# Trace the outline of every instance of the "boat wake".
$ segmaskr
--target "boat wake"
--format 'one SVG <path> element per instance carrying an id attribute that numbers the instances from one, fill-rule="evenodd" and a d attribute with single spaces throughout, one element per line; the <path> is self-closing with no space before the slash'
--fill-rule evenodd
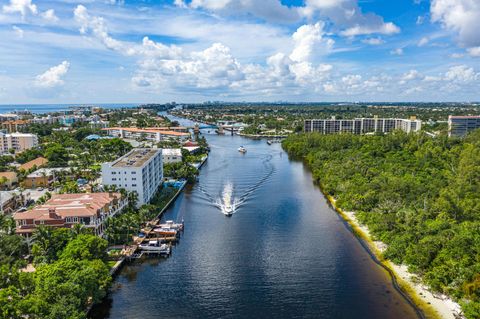
<path id="1" fill-rule="evenodd" d="M 229 216 L 231 216 L 236 210 L 239 205 L 240 204 L 238 199 L 236 199 L 233 195 L 233 186 L 231 183 L 227 183 L 224 187 L 221 197 L 217 199 L 215 203 L 217 207 L 219 207 L 224 215 Z"/>
<path id="2" fill-rule="evenodd" d="M 238 210 L 249 198 L 253 193 L 257 190 L 275 173 L 275 169 L 271 162 L 273 155 L 269 154 L 263 158 L 261 162 L 265 169 L 264 173 L 257 181 L 245 188 L 241 187 L 245 191 L 239 196 L 234 196 L 234 188 L 233 183 L 229 182 L 224 185 L 222 193 L 218 196 L 212 196 L 210 192 L 201 184 L 197 186 L 199 190 L 208 200 L 211 203 L 221 211 L 225 216 L 230 216 Z"/>

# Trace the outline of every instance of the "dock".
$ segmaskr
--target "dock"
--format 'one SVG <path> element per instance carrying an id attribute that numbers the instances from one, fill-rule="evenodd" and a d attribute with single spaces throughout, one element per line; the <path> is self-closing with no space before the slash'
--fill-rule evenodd
<path id="1" fill-rule="evenodd" d="M 125 247 L 121 253 L 124 257 L 122 263 L 126 260 L 129 261 L 139 259 L 144 255 L 159 254 L 158 252 L 141 250 L 140 245 L 144 243 L 154 239 L 159 240 L 170 245 L 170 246 L 178 241 L 180 236 L 180 232 L 184 230 L 182 225 L 182 230 L 175 231 L 176 236 L 162 236 L 157 234 L 154 229 L 161 225 L 161 218 L 164 213 L 171 205 L 185 188 L 187 181 L 183 181 L 181 185 L 175 194 L 170 200 L 162 209 L 159 213 L 154 220 L 147 222 L 145 227 L 141 230 L 144 236 L 133 236 L 133 244 Z M 117 264 L 111 269 L 116 272 L 118 267 L 119 269 L 121 264 L 116 268 Z"/>

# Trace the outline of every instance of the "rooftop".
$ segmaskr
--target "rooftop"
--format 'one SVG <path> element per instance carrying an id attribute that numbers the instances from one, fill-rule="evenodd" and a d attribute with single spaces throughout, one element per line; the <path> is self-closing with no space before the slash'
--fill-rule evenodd
<path id="1" fill-rule="evenodd" d="M 473 116 L 454 116 L 450 115 L 449 118 L 456 119 L 480 119 L 480 116 L 477 115 Z"/>
<path id="2" fill-rule="evenodd" d="M 111 203 L 113 200 L 121 198 L 121 193 L 78 193 L 76 194 L 54 194 L 51 199 L 47 201 L 44 205 L 38 206 L 26 212 L 17 213 L 13 216 L 15 220 L 29 219 L 42 220 L 46 220 L 62 218 L 73 216 L 80 217 L 94 216 L 98 210 Z M 57 218 L 48 212 L 54 212 L 58 216 Z"/>
<path id="3" fill-rule="evenodd" d="M 63 167 L 61 168 L 42 168 L 35 171 L 28 175 L 27 178 L 36 178 L 46 176 L 46 177 L 51 176 L 53 176 L 54 173 L 65 171 L 69 171 L 71 169 L 68 167 Z"/>
<path id="4" fill-rule="evenodd" d="M 179 148 L 174 149 L 164 148 L 162 151 L 162 155 L 169 156 L 182 156 L 181 149 Z"/>
<path id="5" fill-rule="evenodd" d="M 188 130 L 188 128 L 183 126 L 175 126 L 177 127 L 172 126 L 170 127 L 147 127 L 144 129 L 148 130 L 165 131 L 177 131 Z"/>
<path id="6" fill-rule="evenodd" d="M 47 159 L 42 157 L 38 157 L 38 158 L 23 164 L 19 167 L 19 170 L 24 170 L 26 171 L 34 167 L 34 166 L 39 167 L 44 165 L 48 163 L 48 161 Z"/>
<path id="7" fill-rule="evenodd" d="M 10 133 L 4 134 L 6 133 L 1 133 L 2 136 L 6 136 L 9 137 L 7 136 L 16 137 L 36 137 L 36 135 L 34 134 L 26 133 L 22 133 L 16 132 L 14 133 Z"/>
<path id="8" fill-rule="evenodd" d="M 17 178 L 17 176 L 16 172 L 7 171 L 5 172 L 0 172 L 0 180 L 3 176 L 4 177 L 8 180 L 10 181 L 18 179 Z"/>
<path id="9" fill-rule="evenodd" d="M 115 130 L 121 130 L 130 132 L 147 133 L 158 133 L 162 135 L 183 136 L 190 136 L 190 134 L 188 133 L 172 131 L 168 130 L 164 130 L 152 129 L 153 128 L 147 129 L 134 128 L 118 127 L 111 127 L 109 128 L 104 128 L 101 130 L 108 130 L 106 131 Z"/>
<path id="10" fill-rule="evenodd" d="M 158 149 L 147 149 L 137 148 L 139 149 L 134 149 L 125 155 L 114 162 L 113 161 L 112 167 L 118 168 L 125 167 L 141 167 L 151 158 L 155 156 L 157 153 L 162 151 Z"/>

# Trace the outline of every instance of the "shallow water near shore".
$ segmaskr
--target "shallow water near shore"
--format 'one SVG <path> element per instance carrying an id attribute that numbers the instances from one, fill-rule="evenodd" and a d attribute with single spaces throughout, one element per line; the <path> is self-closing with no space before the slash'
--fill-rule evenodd
<path id="1" fill-rule="evenodd" d="M 90 317 L 96 318 L 416 318 L 415 312 L 394 288 L 387 273 L 373 261 L 343 221 L 329 205 L 318 188 L 313 185 L 311 175 L 301 162 L 290 160 L 279 144 L 267 145 L 265 140 L 253 140 L 237 136 L 205 134 L 211 146 L 210 157 L 201 170 L 199 182 L 183 192 L 165 215 L 165 219 L 185 220 L 185 231 L 169 259 L 153 258 L 130 264 L 123 268 L 113 285 L 112 292 L 101 305 L 95 307 Z M 233 195 L 240 203 L 231 217 L 226 217 L 216 203 L 227 183 L 233 185 Z M 242 155 L 236 149 L 242 144 L 248 152 Z"/>

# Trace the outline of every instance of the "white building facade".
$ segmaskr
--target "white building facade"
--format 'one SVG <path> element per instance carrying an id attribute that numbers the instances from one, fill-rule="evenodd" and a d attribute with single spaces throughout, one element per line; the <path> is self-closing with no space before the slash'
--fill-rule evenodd
<path id="1" fill-rule="evenodd" d="M 118 189 L 123 188 L 130 192 L 135 191 L 138 195 L 137 207 L 149 203 L 153 196 L 157 191 L 163 180 L 163 172 L 162 149 L 153 149 L 137 148 L 113 162 L 105 163 L 102 164 L 102 185 L 115 185 Z"/>
<path id="2" fill-rule="evenodd" d="M 388 133 L 395 130 L 402 130 L 408 133 L 421 131 L 422 121 L 413 118 L 409 119 L 381 118 L 375 117 L 373 118 L 338 119 L 333 118 L 331 119 L 310 119 L 304 121 L 304 132 L 319 132 L 323 134 L 347 133 L 356 134 L 381 133 Z"/>
<path id="3" fill-rule="evenodd" d="M 176 148 L 178 149 L 163 149 L 162 152 L 163 163 L 165 164 L 168 163 L 175 163 L 182 162 L 182 153 L 180 148 Z"/>

